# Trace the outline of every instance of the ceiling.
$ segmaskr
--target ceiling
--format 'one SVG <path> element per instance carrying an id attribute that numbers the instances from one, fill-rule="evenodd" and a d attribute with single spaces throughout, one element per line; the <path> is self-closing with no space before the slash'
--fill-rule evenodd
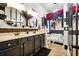
<path id="1" fill-rule="evenodd" d="M 35 8 L 36 10 L 38 10 L 38 7 L 40 8 L 40 6 L 44 9 L 46 10 L 51 10 L 52 11 L 58 10 L 63 8 L 63 5 L 65 5 L 63 3 L 25 3 L 23 4 L 25 6 L 26 9 L 31 9 L 31 8 Z M 17 8 L 20 8 L 19 6 L 17 6 L 17 4 L 15 4 Z M 18 5 L 20 5 L 19 3 Z M 9 4 L 12 5 L 12 4 Z M 22 9 L 22 6 L 21 9 Z M 39 6 L 39 5 L 41 5 Z"/>
<path id="2" fill-rule="evenodd" d="M 64 4 L 62 3 L 40 3 L 40 4 L 45 10 L 49 10 L 53 12 L 56 10 L 62 9 Z"/>
<path id="3" fill-rule="evenodd" d="M 32 7 L 33 8 L 37 6 L 40 7 L 37 5 L 39 5 L 46 10 L 51 10 L 52 11 L 62 9 L 64 4 L 62 3 L 24 3 L 25 7 L 28 9 L 30 9 Z"/>

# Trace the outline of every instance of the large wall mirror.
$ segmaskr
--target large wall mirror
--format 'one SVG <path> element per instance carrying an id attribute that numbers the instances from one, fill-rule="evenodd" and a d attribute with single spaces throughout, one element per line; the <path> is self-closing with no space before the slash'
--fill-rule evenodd
<path id="1" fill-rule="evenodd" d="M 15 20 L 16 20 L 16 9 L 15 8 L 11 8 L 12 10 L 12 19 Z"/>
<path id="2" fill-rule="evenodd" d="M 17 26 L 21 26 L 21 22 L 20 13 L 17 9 Z"/>
<path id="3" fill-rule="evenodd" d="M 20 11 L 15 8 L 11 7 L 6 7 L 5 10 L 5 15 L 7 16 L 5 20 L 6 20 L 8 25 L 16 27 L 22 27 L 22 26 L 26 25 L 26 20 L 23 16 Z"/>
<path id="4" fill-rule="evenodd" d="M 7 17 L 5 18 L 9 19 L 10 17 L 10 8 L 6 7 L 5 10 L 5 14 Z"/>

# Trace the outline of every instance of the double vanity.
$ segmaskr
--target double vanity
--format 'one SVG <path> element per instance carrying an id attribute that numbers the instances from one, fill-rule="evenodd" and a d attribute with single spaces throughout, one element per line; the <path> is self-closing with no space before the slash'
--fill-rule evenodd
<path id="1" fill-rule="evenodd" d="M 36 29 L 26 25 L 29 23 L 26 21 L 30 18 L 25 12 L 24 13 L 22 9 L 22 13 L 23 13 L 21 16 L 21 12 L 18 10 L 11 7 L 12 8 L 7 7 L 7 2 L 6 4 L 2 3 L 0 3 L 0 12 L 1 10 L 0 15 L 0 56 L 31 56 L 36 54 L 39 50 L 45 46 L 45 32 L 44 31 L 40 31 L 40 29 Z M 15 20 L 17 22 L 14 22 Z M 13 19 L 14 21 L 12 21 Z"/>
<path id="2" fill-rule="evenodd" d="M 13 35 L 12 33 L 11 34 L 9 33 L 9 34 L 4 34 L 4 33 L 1 34 L 0 32 L 0 56 L 32 56 L 32 55 L 35 55 L 39 50 L 45 46 L 45 33 L 40 31 L 38 32 L 38 31 L 35 33 L 33 32 L 33 33 L 29 33 L 28 34 L 24 32 L 24 33 L 21 33 L 19 35 Z M 2 35 L 3 34 L 3 35 Z"/>

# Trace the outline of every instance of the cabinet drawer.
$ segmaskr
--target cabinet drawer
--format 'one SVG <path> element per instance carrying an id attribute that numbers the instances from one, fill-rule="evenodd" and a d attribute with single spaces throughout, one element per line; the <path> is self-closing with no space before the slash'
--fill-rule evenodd
<path id="1" fill-rule="evenodd" d="M 18 45 L 13 47 L 0 51 L 0 56 L 20 56 L 21 54 L 20 50 L 21 52 L 21 47 L 22 46 Z"/>
<path id="2" fill-rule="evenodd" d="M 31 37 L 27 37 L 27 43 L 32 42 L 34 41 L 34 37 L 32 35 Z"/>
<path id="3" fill-rule="evenodd" d="M 23 44 L 23 43 L 27 42 L 27 37 L 23 38 L 20 38 L 18 41 L 19 44 Z"/>
<path id="4" fill-rule="evenodd" d="M 17 45 L 17 40 L 9 40 L 11 41 L 0 42 L 0 50 L 3 50 L 7 48 L 12 47 Z"/>
<path id="5" fill-rule="evenodd" d="M 35 40 L 40 38 L 39 37 L 37 34 L 35 37 Z"/>
<path id="6" fill-rule="evenodd" d="M 33 48 L 32 43 L 28 44 L 24 44 L 24 56 L 28 56 L 32 54 L 33 52 Z"/>
<path id="7" fill-rule="evenodd" d="M 34 37 L 31 36 L 31 37 L 22 38 L 18 40 L 19 44 L 24 43 L 28 43 L 32 41 L 33 41 Z"/>

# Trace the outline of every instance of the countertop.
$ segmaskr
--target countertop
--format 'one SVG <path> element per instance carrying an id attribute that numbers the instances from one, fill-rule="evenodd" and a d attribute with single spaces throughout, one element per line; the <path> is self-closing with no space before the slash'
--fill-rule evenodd
<path id="1" fill-rule="evenodd" d="M 39 34 L 45 33 L 44 31 L 40 31 L 35 33 L 29 33 L 29 34 L 26 34 L 25 32 L 19 34 L 21 34 L 16 36 L 13 33 L 9 33 L 7 34 L 6 32 L 5 34 L 2 35 L 0 32 L 0 42 L 3 42 L 3 41 L 8 41 L 8 40 L 19 39 L 19 38 L 23 38 L 23 37 L 29 37 L 29 36 L 39 35 Z M 9 34 L 9 35 L 8 35 Z"/>

